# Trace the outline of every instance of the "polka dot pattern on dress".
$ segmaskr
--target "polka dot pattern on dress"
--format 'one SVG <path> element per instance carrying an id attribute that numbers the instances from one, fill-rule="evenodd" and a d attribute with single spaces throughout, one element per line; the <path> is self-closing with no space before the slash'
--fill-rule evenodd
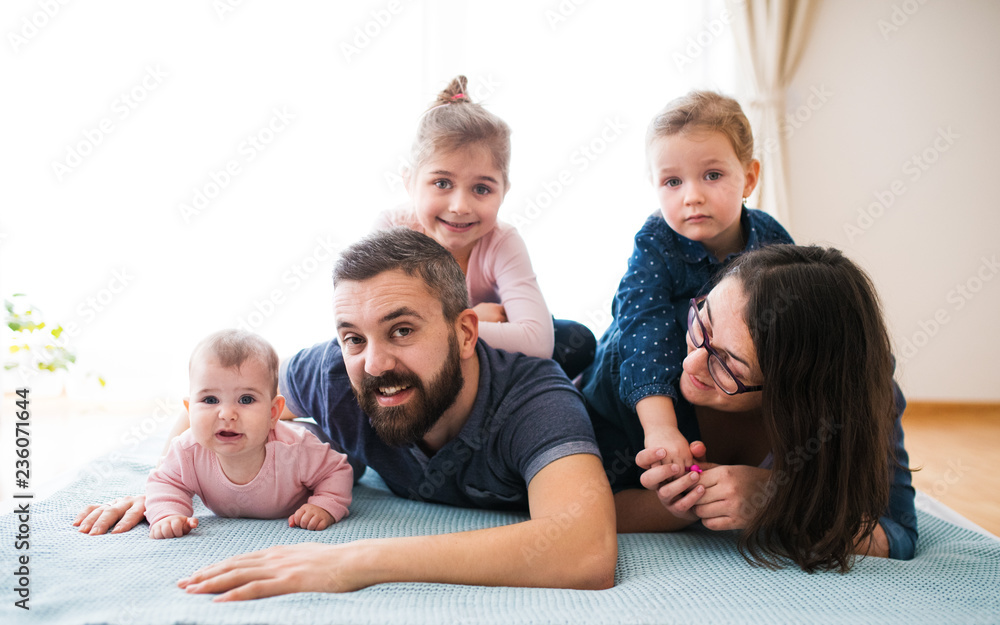
<path id="1" fill-rule="evenodd" d="M 604 367 L 593 366 L 591 375 L 604 375 L 618 380 L 618 400 L 631 407 L 641 398 L 653 394 L 677 395 L 676 387 L 686 355 L 686 317 L 690 299 L 701 294 L 706 285 L 724 268 L 700 243 L 681 236 L 671 230 L 657 210 L 647 220 L 635 237 L 633 252 L 615 297 L 613 308 L 617 313 L 610 327 L 601 339 L 595 361 Z M 774 219 L 761 211 L 745 209 L 740 217 L 749 249 L 775 243 L 792 243 L 791 237 Z M 620 366 L 614 373 L 609 369 L 616 361 Z M 621 359 L 606 356 L 612 353 L 620 355 Z"/>

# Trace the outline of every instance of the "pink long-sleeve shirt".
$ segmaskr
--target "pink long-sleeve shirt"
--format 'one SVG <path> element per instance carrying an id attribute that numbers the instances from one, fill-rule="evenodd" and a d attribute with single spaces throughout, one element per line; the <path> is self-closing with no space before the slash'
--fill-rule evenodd
<path id="1" fill-rule="evenodd" d="M 466 275 L 467 287 L 472 307 L 485 302 L 502 304 L 509 322 L 479 322 L 479 336 L 492 347 L 543 358 L 552 358 L 555 343 L 552 319 L 534 273 L 526 245 L 516 229 L 511 225 L 498 221 L 495 228 L 477 241 L 471 252 Z M 411 205 L 405 205 L 380 214 L 375 225 L 376 229 L 402 226 L 424 233 Z"/>
<path id="2" fill-rule="evenodd" d="M 186 431 L 174 440 L 162 464 L 149 475 L 146 486 L 146 517 L 151 525 L 170 515 L 193 515 L 192 496 L 197 494 L 206 506 L 218 516 L 272 519 L 288 517 L 306 502 L 322 507 L 338 521 L 347 515 L 352 496 L 353 471 L 345 455 L 335 451 L 306 429 L 279 421 L 269 435 L 265 448 L 265 460 L 256 477 L 245 485 L 234 484 L 225 476 L 215 453 L 196 442 L 191 431 Z"/>

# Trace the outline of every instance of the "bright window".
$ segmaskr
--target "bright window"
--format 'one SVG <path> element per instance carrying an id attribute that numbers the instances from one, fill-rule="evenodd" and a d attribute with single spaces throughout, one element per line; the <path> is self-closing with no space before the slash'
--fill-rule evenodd
<path id="1" fill-rule="evenodd" d="M 500 217 L 519 224 L 550 307 L 557 317 L 578 319 L 601 333 L 636 230 L 657 204 L 645 176 L 643 137 L 650 117 L 669 100 L 697 86 L 733 92 L 737 84 L 728 12 L 717 2 L 467 2 L 269 3 L 220 1 L 189 3 L 72 3 L 44 19 L 36 2 L 22 1 L 8 6 L 8 57 L 0 68 L 3 149 L 0 158 L 0 292 L 24 292 L 50 319 L 76 330 L 66 339 L 79 356 L 78 371 L 96 370 L 110 381 L 106 392 L 135 397 L 183 395 L 189 351 L 201 337 L 219 328 L 244 325 L 262 333 L 284 355 L 332 336 L 329 274 L 333 253 L 368 231 L 375 213 L 407 199 L 398 177 L 419 115 L 449 79 L 460 72 L 470 77 L 472 95 L 513 126 L 512 185 Z M 70 390 L 85 392 L 80 382 L 70 380 Z M 8 374 L 5 391 L 20 382 Z"/>

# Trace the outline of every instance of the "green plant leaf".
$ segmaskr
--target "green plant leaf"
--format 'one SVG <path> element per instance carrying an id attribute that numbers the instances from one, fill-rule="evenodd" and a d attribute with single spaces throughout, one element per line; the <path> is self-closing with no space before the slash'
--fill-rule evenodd
<path id="1" fill-rule="evenodd" d="M 44 314 L 42 310 L 32 306 L 25 300 L 17 300 L 24 294 L 17 294 L 3 300 L 8 314 L 4 320 L 11 332 L 18 333 L 9 346 L 10 353 L 25 352 L 28 357 L 19 354 L 15 359 L 6 361 L 3 366 L 7 370 L 32 370 L 56 372 L 61 369 L 69 372 L 76 361 L 76 355 L 65 347 L 50 339 L 59 339 L 65 329 L 60 325 L 53 326 L 43 318 Z M 38 335 L 32 334 L 37 330 L 46 330 Z M 23 342 L 16 343 L 17 339 Z"/>

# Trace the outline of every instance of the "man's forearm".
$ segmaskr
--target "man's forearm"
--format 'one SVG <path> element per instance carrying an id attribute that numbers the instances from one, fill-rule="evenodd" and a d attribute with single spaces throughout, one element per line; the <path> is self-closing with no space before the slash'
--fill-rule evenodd
<path id="1" fill-rule="evenodd" d="M 393 581 L 415 581 L 462 584 L 589 589 L 603 589 L 613 586 L 617 551 L 614 500 L 600 461 L 595 455 L 580 454 L 561 458 L 541 470 L 528 485 L 531 520 L 511 525 L 452 534 L 371 541 L 372 555 L 366 564 L 373 576 L 370 583 Z"/>
<path id="2" fill-rule="evenodd" d="M 232 558 L 204 568 L 179 582 L 180 587 L 192 593 L 223 593 L 216 600 L 244 600 L 295 592 L 344 592 L 386 582 L 416 582 L 591 589 L 603 589 L 613 586 L 617 551 L 614 503 L 599 457 L 589 454 L 578 454 L 556 460 L 537 473 L 528 486 L 531 520 L 511 525 L 450 534 L 368 540 L 336 545 L 301 544 L 280 546 Z"/>
<path id="3" fill-rule="evenodd" d="M 614 582 L 614 570 L 617 553 L 617 541 L 614 533 L 602 532 L 590 527 L 563 526 L 557 519 L 547 518 L 527 521 L 519 524 L 452 534 L 371 540 L 357 543 L 357 549 L 367 554 L 357 565 L 359 578 L 364 586 L 388 582 L 418 582 L 502 586 L 569 588 L 594 590 L 610 588 Z"/>

